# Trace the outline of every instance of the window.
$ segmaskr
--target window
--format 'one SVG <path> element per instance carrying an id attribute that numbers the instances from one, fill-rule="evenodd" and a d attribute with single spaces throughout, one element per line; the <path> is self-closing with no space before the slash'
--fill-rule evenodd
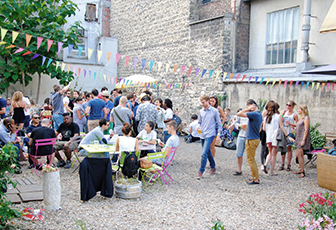
<path id="1" fill-rule="evenodd" d="M 73 50 L 70 55 L 71 58 L 87 58 L 86 49 L 86 42 L 87 38 L 85 34 L 85 30 L 81 29 L 78 29 L 78 31 L 80 34 L 80 36 L 78 38 L 79 42 L 76 44 L 78 48 L 75 48 L 74 46 Z M 79 50 L 81 50 L 80 57 L 78 56 L 79 54 Z"/>
<path id="2" fill-rule="evenodd" d="M 299 23 L 299 7 L 292 8 L 283 10 L 270 13 L 267 14 L 267 19 L 266 42 L 266 64 L 274 64 L 295 63 L 297 54 L 297 46 Z"/>
<path id="3" fill-rule="evenodd" d="M 86 7 L 85 20 L 86 21 L 98 21 L 98 18 L 95 16 L 97 15 L 96 10 L 96 5 L 94 4 L 88 3 Z"/>

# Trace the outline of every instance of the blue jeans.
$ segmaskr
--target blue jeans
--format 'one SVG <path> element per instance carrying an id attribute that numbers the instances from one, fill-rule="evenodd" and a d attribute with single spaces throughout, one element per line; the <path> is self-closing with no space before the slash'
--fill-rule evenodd
<path id="1" fill-rule="evenodd" d="M 53 120 L 53 125 L 55 130 L 57 130 L 59 126 L 63 123 L 63 116 L 60 114 L 55 114 L 52 116 Z"/>
<path id="2" fill-rule="evenodd" d="M 244 153 L 245 149 L 246 137 L 244 137 L 238 136 L 237 143 L 236 156 L 238 157 L 242 157 Z"/>
<path id="3" fill-rule="evenodd" d="M 204 138 L 206 139 L 201 139 L 201 144 L 203 149 L 202 151 L 201 162 L 201 166 L 199 170 L 199 172 L 203 173 L 205 170 L 206 165 L 207 161 L 208 160 L 209 160 L 211 169 L 215 169 L 216 168 L 214 159 L 211 153 L 210 148 L 211 145 L 215 136 L 211 136 L 213 137 Z"/>
<path id="4" fill-rule="evenodd" d="M 14 144 L 15 148 L 16 146 L 17 152 L 17 163 L 19 163 L 20 147 L 20 145 L 18 144 Z M 20 168 L 19 165 L 18 167 Z"/>
<path id="5" fill-rule="evenodd" d="M 25 118 L 24 126 L 26 129 L 29 125 L 30 120 L 30 116 L 28 115 L 26 115 Z"/>
<path id="6" fill-rule="evenodd" d="M 168 131 L 164 131 L 164 143 L 166 144 L 167 141 L 171 135 L 171 134 L 168 133 Z"/>

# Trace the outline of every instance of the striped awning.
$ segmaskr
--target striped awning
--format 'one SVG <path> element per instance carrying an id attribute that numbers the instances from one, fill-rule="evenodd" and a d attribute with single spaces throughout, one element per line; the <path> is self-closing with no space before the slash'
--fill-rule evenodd
<path id="1" fill-rule="evenodd" d="M 332 4 L 320 29 L 320 33 L 335 32 L 336 32 L 336 0 L 334 0 L 334 2 Z"/>

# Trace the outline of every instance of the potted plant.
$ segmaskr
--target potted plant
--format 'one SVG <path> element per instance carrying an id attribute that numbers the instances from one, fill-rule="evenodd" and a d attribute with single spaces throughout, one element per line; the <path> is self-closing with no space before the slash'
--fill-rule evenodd
<path id="1" fill-rule="evenodd" d="M 57 210 L 61 208 L 60 206 L 61 196 L 60 176 L 59 171 L 57 167 L 53 167 L 50 165 L 43 165 L 42 169 L 43 173 L 43 194 L 45 209 L 48 210 Z"/>
<path id="2" fill-rule="evenodd" d="M 126 199 L 132 199 L 139 198 L 141 194 L 141 192 L 142 182 L 134 178 L 130 178 L 126 179 L 125 178 L 121 178 L 115 182 L 115 191 L 116 197 Z"/>

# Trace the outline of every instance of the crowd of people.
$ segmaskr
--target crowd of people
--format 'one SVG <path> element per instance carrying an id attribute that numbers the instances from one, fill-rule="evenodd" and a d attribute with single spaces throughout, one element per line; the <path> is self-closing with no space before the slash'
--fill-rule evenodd
<path id="1" fill-rule="evenodd" d="M 138 95 L 134 92 L 127 92 L 125 97 L 121 89 L 113 89 L 110 93 L 105 86 L 100 92 L 96 88 L 89 92 L 80 92 L 76 90 L 70 90 L 71 83 L 64 87 L 55 84 L 50 97 L 46 98 L 42 106 L 35 105 L 34 101 L 23 95 L 21 91 L 16 91 L 11 98 L 4 99 L 0 97 L 0 115 L 2 119 L 2 124 L 0 128 L 0 146 L 13 142 L 17 148 L 18 157 L 23 156 L 23 152 L 29 152 L 29 168 L 42 168 L 34 155 L 38 156 L 47 151 L 53 151 L 46 148 L 39 148 L 35 152 L 35 141 L 39 139 L 57 138 L 54 148 L 54 155 L 48 158 L 48 163 L 53 163 L 55 156 L 59 162 L 54 162 L 57 167 L 71 168 L 72 164 L 71 160 L 73 151 L 77 150 L 84 155 L 88 154 L 85 150 L 80 148 L 80 144 L 88 144 L 97 141 L 102 144 L 115 143 L 117 151 L 138 151 L 138 143 L 144 143 L 152 148 L 146 152 L 155 152 L 158 147 L 164 147 L 163 151 L 178 146 L 180 140 L 176 138 L 176 124 L 173 120 L 173 105 L 170 99 L 153 98 L 152 93 L 148 90 L 144 90 Z M 18 162 L 15 172 L 21 173 L 21 166 Z M 109 157 L 105 153 L 103 157 Z M 61 150 L 65 154 L 60 154 Z"/>

